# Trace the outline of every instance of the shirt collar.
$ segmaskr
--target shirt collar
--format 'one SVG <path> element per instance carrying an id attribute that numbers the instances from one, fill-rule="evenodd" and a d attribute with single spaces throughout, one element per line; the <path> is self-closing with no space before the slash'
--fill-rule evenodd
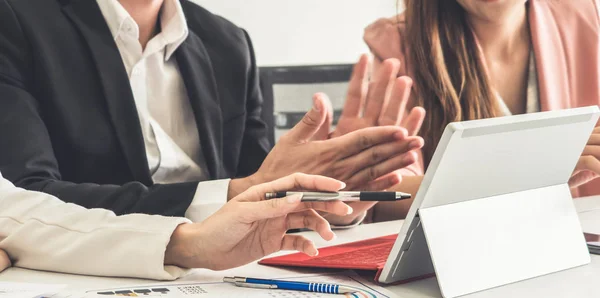
<path id="1" fill-rule="evenodd" d="M 187 37 L 189 33 L 187 22 L 181 4 L 179 0 L 164 0 L 163 7 L 161 8 L 160 15 L 161 32 L 159 33 L 165 41 L 165 61 L 169 60 L 170 58 Z M 113 37 L 116 41 L 120 35 L 129 35 L 135 39 L 139 39 L 139 27 L 130 15 L 117 0 L 97 0 L 97 2 Z"/>
<path id="2" fill-rule="evenodd" d="M 169 59 L 177 49 L 185 40 L 189 33 L 187 23 L 181 4 L 179 0 L 165 0 L 161 12 L 161 30 L 167 43 L 165 55 L 165 61 Z"/>
<path id="3" fill-rule="evenodd" d="M 117 0 L 97 0 L 98 5 L 103 15 L 111 33 L 114 39 L 117 40 L 121 34 L 125 34 L 130 33 L 127 31 L 132 31 L 132 33 L 139 33 L 139 29 L 137 25 L 133 19 L 129 14 Z M 129 30 L 126 30 L 125 27 L 128 27 Z"/>

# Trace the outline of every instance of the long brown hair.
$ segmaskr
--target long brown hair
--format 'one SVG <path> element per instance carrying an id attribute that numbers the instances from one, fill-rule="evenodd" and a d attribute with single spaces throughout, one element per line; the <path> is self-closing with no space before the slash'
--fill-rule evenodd
<path id="1" fill-rule="evenodd" d="M 477 43 L 468 23 L 464 9 L 454 0 L 404 0 L 406 9 L 405 13 L 406 21 L 405 42 L 409 50 L 406 54 L 408 69 L 411 69 L 416 92 L 416 104 L 425 108 L 427 115 L 420 134 L 426 139 L 423 151 L 425 165 L 428 165 L 446 125 L 451 122 L 493 117 L 499 115 L 498 108 Z"/>

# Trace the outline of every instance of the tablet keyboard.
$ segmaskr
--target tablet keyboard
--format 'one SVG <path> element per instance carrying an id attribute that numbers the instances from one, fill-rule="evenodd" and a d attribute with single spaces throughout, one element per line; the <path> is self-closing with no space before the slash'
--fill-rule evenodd
<path id="1" fill-rule="evenodd" d="M 391 240 L 390 242 L 375 246 L 367 247 L 355 250 L 327 256 L 314 258 L 310 261 L 326 264 L 380 264 L 385 263 L 394 244 Z"/>

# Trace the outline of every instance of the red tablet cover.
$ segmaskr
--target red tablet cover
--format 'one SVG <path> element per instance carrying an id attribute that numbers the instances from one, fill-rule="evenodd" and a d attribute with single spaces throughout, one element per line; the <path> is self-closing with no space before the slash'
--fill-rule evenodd
<path id="1" fill-rule="evenodd" d="M 397 234 L 375 238 L 319 249 L 319 255 L 313 258 L 302 253 L 297 253 L 276 257 L 261 260 L 258 264 L 299 267 L 325 268 L 364 270 L 371 270 L 376 271 L 375 281 L 379 277 L 397 237 Z"/>

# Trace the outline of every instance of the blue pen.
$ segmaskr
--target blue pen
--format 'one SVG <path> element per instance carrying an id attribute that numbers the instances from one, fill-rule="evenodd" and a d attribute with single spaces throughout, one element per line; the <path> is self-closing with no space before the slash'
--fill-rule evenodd
<path id="1" fill-rule="evenodd" d="M 263 289 L 275 289 L 290 290 L 311 292 L 333 294 L 348 294 L 356 292 L 356 290 L 341 285 L 321 283 L 301 282 L 278 280 L 264 279 L 241 277 L 224 277 L 223 282 L 232 283 L 239 287 L 243 287 Z"/>

